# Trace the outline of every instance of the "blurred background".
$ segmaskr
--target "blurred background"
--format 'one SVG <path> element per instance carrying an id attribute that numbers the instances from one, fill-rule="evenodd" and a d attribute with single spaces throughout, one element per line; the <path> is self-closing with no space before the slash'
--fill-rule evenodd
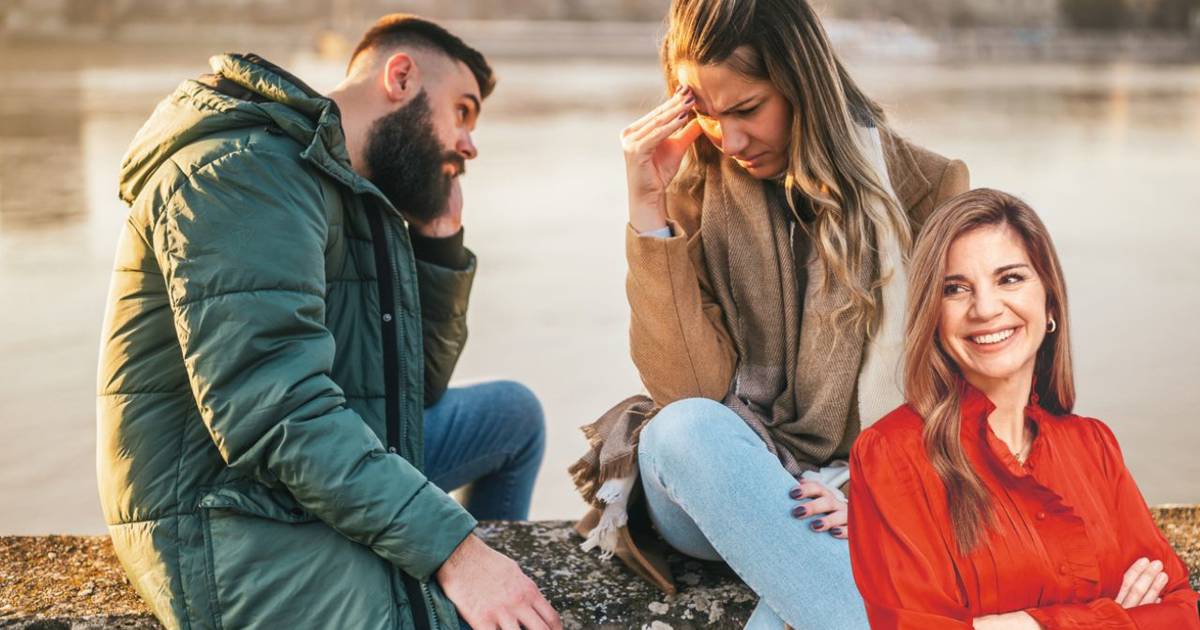
<path id="1" fill-rule="evenodd" d="M 663 89 L 656 53 L 667 0 L 28 0 L 0 1 L 0 534 L 104 533 L 95 484 L 94 376 L 100 326 L 117 233 L 127 211 L 116 195 L 116 175 L 124 149 L 157 102 L 182 80 L 206 72 L 208 56 L 225 51 L 258 52 L 324 91 L 340 80 L 349 50 L 376 16 L 403 10 L 434 17 L 489 55 L 501 79 L 474 136 L 481 152 L 464 182 L 468 244 L 481 259 L 470 312 L 471 340 L 457 370 L 458 382 L 500 377 L 522 380 L 539 392 L 548 414 L 549 448 L 533 504 L 533 519 L 574 518 L 584 509 L 564 471 L 586 448 L 578 428 L 641 387 L 628 356 L 623 244 L 626 209 L 619 130 L 659 102 Z M 1200 358 L 1200 274 L 1194 257 L 1200 226 L 1200 0 L 816 0 L 827 29 L 861 85 L 886 106 L 894 126 L 917 143 L 968 162 L 974 183 L 1019 194 L 1044 216 L 1065 264 L 1075 324 L 1079 412 L 1104 419 L 1115 431 L 1148 502 L 1200 502 Z"/>

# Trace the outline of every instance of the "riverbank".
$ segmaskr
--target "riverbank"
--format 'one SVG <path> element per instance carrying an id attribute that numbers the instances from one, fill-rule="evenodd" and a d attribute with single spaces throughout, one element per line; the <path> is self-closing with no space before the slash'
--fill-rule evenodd
<path id="1" fill-rule="evenodd" d="M 579 538 L 571 529 L 569 521 L 541 521 L 520 523 L 484 523 L 477 532 L 494 547 L 516 559 L 561 614 L 566 628 L 641 628 L 742 627 L 757 598 L 722 564 L 693 561 L 679 556 L 670 557 L 671 571 L 681 588 L 678 594 L 668 598 L 634 575 L 615 559 L 606 561 L 578 549 Z M 0 537 L 0 626 L 24 629 L 160 628 L 128 584 L 106 536 L 46 536 L 42 537 Z M 1151 508 L 1157 523 L 1190 569 L 1192 588 L 1200 588 L 1200 505 L 1168 505 Z"/>

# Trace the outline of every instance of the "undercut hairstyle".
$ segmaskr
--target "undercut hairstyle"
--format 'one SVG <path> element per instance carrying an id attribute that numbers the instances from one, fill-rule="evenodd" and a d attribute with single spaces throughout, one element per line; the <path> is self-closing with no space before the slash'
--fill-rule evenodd
<path id="1" fill-rule="evenodd" d="M 493 71 L 486 59 L 481 53 L 441 26 L 431 21 L 411 14 L 396 13 L 383 16 L 369 29 L 354 49 L 347 67 L 349 71 L 362 54 L 373 49 L 384 49 L 408 46 L 424 48 L 441 53 L 455 60 L 463 62 L 473 74 L 479 86 L 481 97 L 486 99 L 494 89 L 496 81 Z"/>

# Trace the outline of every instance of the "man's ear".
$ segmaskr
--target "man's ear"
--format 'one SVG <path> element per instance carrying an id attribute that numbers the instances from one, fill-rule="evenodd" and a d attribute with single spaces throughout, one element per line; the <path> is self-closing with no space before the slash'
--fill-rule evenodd
<path id="1" fill-rule="evenodd" d="M 422 77 L 415 58 L 406 53 L 399 52 L 392 55 L 387 59 L 384 66 L 383 83 L 384 92 L 389 101 L 396 103 L 404 103 L 420 92 Z"/>

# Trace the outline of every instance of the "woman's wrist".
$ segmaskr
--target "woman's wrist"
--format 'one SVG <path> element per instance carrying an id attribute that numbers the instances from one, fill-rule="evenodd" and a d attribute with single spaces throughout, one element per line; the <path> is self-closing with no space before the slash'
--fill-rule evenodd
<path id="1" fill-rule="evenodd" d="M 630 205 L 630 225 L 639 233 L 644 233 L 662 229 L 668 226 L 666 215 L 665 211 L 661 207 L 645 204 Z"/>

